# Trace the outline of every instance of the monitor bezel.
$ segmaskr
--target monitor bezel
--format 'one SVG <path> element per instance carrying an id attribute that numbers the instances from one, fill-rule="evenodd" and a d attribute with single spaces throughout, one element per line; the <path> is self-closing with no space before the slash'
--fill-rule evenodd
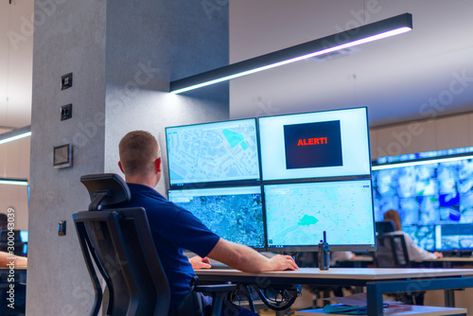
<path id="1" fill-rule="evenodd" d="M 256 185 L 244 186 L 239 186 L 219 187 L 215 188 L 205 187 L 190 189 L 171 189 L 167 190 L 167 195 L 168 199 L 171 203 L 176 204 L 176 203 L 170 200 L 169 197 L 169 193 L 172 191 L 177 191 L 200 190 L 209 190 L 216 189 L 241 188 L 255 187 L 259 188 L 260 192 L 261 202 L 261 208 L 263 224 L 263 247 L 256 247 L 248 245 L 244 245 L 260 252 L 266 251 L 267 242 L 267 238 L 265 220 L 265 208 L 263 192 L 263 187 L 260 183 Z"/>
<path id="2" fill-rule="evenodd" d="M 369 173 L 361 175 L 371 175 L 372 158 L 370 144 L 371 146 L 369 123 L 368 106 L 358 106 L 356 107 L 352 107 L 336 109 L 331 109 L 316 111 L 311 111 L 296 113 L 282 114 L 261 116 L 256 118 L 257 119 L 258 129 L 257 128 L 259 142 L 261 142 L 260 120 L 263 119 L 278 117 L 286 116 L 287 117 L 301 115 L 322 113 L 331 112 L 339 112 L 346 111 L 363 109 L 365 110 L 368 147 Z M 295 180 L 314 179 L 323 178 L 321 177 L 292 178 L 285 178 L 273 179 L 265 180 L 263 172 L 263 163 L 261 154 L 261 150 L 259 150 L 260 154 L 260 160 L 259 162 L 261 167 L 260 176 L 262 182 L 266 184 L 267 183 L 275 181 L 290 181 Z M 325 179 L 342 178 L 355 177 L 358 175 L 350 175 L 346 176 L 322 177 Z M 258 148 L 261 149 L 261 147 Z"/>
<path id="3" fill-rule="evenodd" d="M 369 252 L 376 251 L 377 247 L 376 233 L 375 229 L 374 206 L 374 195 L 372 189 L 373 185 L 372 180 L 370 176 L 366 176 L 365 178 L 349 179 L 339 179 L 328 181 L 306 181 L 304 182 L 296 181 L 289 183 L 268 183 L 265 185 L 280 185 L 289 184 L 310 183 L 325 182 L 323 183 L 334 182 L 344 182 L 365 181 L 369 181 L 371 189 L 371 206 L 373 234 L 373 244 L 342 245 L 335 245 L 329 244 L 331 251 L 365 251 Z M 289 245 L 279 246 L 269 245 L 268 241 L 269 239 L 266 232 L 266 248 L 268 251 L 281 253 L 282 252 L 318 252 L 318 245 Z M 267 210 L 265 206 L 264 210 L 265 214 L 265 220 L 267 217 Z M 265 227 L 265 231 L 267 232 L 267 223 L 266 219 L 264 223 Z M 263 184 L 262 192 L 265 193 Z"/>
<path id="4" fill-rule="evenodd" d="M 259 137 L 258 122 L 256 117 L 251 117 L 249 118 L 243 118 L 228 120 L 224 120 L 209 122 L 188 124 L 165 127 L 165 133 L 166 155 L 168 179 L 168 188 L 171 190 L 195 189 L 206 188 L 232 187 L 234 186 L 251 186 L 260 185 L 262 175 L 261 174 L 261 166 L 259 144 Z M 231 122 L 237 122 L 240 121 L 253 121 L 255 127 L 257 151 L 259 178 L 232 180 L 202 182 L 194 182 L 173 184 L 171 179 L 169 153 L 168 138 L 168 130 L 176 128 L 183 128 L 187 127 L 208 125 Z"/>

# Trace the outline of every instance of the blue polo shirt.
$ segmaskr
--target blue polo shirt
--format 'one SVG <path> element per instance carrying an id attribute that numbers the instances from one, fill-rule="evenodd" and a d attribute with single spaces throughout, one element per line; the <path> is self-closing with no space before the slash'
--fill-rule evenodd
<path id="1" fill-rule="evenodd" d="M 143 185 L 127 183 L 131 193 L 131 200 L 119 206 L 122 207 L 141 207 L 145 208 L 157 251 L 166 274 L 170 285 L 171 295 L 171 305 L 176 306 L 191 290 L 191 284 L 195 274 L 192 267 L 187 258 L 183 253 L 184 249 L 191 251 L 202 257 L 207 256 L 217 243 L 220 237 L 211 231 L 198 219 L 193 214 L 169 201 L 152 188 Z"/>

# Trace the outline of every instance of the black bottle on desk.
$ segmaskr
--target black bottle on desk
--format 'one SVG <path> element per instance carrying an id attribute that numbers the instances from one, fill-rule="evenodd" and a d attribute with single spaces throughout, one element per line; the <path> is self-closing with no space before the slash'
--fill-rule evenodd
<path id="1" fill-rule="evenodd" d="M 318 266 L 320 270 L 329 270 L 330 266 L 330 248 L 326 238 L 326 231 L 324 231 L 323 234 L 323 240 L 320 240 L 320 242 L 318 246 Z"/>

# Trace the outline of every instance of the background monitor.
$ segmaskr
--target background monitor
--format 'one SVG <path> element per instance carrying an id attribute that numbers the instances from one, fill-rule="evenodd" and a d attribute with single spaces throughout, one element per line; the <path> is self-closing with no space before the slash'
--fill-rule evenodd
<path id="1" fill-rule="evenodd" d="M 445 251 L 458 250 L 473 250 L 473 224 L 445 224 L 441 225 L 438 225 L 436 231 L 436 249 Z"/>
<path id="2" fill-rule="evenodd" d="M 370 160 L 367 109 L 365 107 L 351 109 L 310 113 L 286 115 L 259 118 L 259 131 L 261 147 L 262 176 L 264 180 L 279 180 L 309 178 L 340 177 L 370 174 Z"/>
<path id="3" fill-rule="evenodd" d="M 28 242 L 28 231 L 26 230 L 22 230 L 18 233 L 20 234 L 20 238 L 22 242 Z"/>
<path id="4" fill-rule="evenodd" d="M 255 118 L 229 121 L 166 128 L 168 163 L 170 183 L 171 187 L 182 186 L 188 184 L 245 180 L 260 180 L 256 122 Z"/>
<path id="5" fill-rule="evenodd" d="M 410 225 L 408 226 L 404 226 L 403 229 L 411 238 L 415 243 L 417 245 L 422 248 L 426 250 L 433 251 L 436 249 L 436 225 Z"/>
<path id="6" fill-rule="evenodd" d="M 250 187 L 238 187 L 211 189 L 169 190 L 169 199 L 176 204 L 191 212 L 198 218 L 211 230 L 223 238 L 230 241 L 240 243 L 255 248 L 265 248 L 265 236 L 264 231 L 261 186 L 252 186 Z"/>
<path id="7" fill-rule="evenodd" d="M 382 220 L 385 212 L 391 209 L 397 210 L 400 214 L 403 229 L 410 234 L 413 239 L 418 240 L 420 245 L 429 250 L 470 250 L 473 233 L 467 233 L 463 227 L 471 228 L 473 223 L 473 159 L 472 155 L 464 156 L 451 156 L 435 157 L 435 152 L 429 152 L 430 159 L 413 160 L 406 162 L 398 161 L 394 164 L 384 164 L 373 166 L 373 179 L 375 216 L 376 220 Z M 438 227 L 436 231 L 434 247 L 432 240 L 432 232 L 434 226 Z M 426 226 L 431 228 L 427 234 Z M 414 157 L 423 156 L 417 153 Z"/>
<path id="8" fill-rule="evenodd" d="M 374 248 L 375 242 L 375 231 L 374 227 L 371 180 L 354 180 L 345 181 L 265 185 L 264 190 L 266 213 L 266 223 L 268 243 L 268 248 L 312 248 L 317 246 L 323 235 L 323 231 L 327 231 L 327 241 L 331 247 L 339 250 L 370 249 Z"/>

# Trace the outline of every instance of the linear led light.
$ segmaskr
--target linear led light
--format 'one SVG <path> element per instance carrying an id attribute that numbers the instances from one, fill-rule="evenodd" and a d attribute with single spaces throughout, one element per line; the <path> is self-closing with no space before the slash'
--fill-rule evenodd
<path id="1" fill-rule="evenodd" d="M 14 141 L 23 138 L 31 136 L 31 130 L 30 126 L 27 126 L 22 128 L 16 129 L 13 130 L 5 133 L 0 134 L 0 144 L 2 144 Z"/>
<path id="2" fill-rule="evenodd" d="M 412 30 L 412 16 L 409 12 L 401 15 L 376 22 L 318 39 L 291 47 L 263 55 L 185 78 L 170 82 L 170 93 L 177 94 L 233 79 L 288 64 L 340 50 L 404 33 Z"/>
<path id="3" fill-rule="evenodd" d="M 450 157 L 434 159 L 423 160 L 406 162 L 402 163 L 398 163 L 372 166 L 372 171 L 397 168 L 413 166 L 425 165 L 437 163 L 453 162 L 456 161 L 468 159 L 473 159 L 473 155 L 468 155 L 470 156 L 462 156 Z"/>
<path id="4" fill-rule="evenodd" d="M 28 186 L 28 180 L 26 179 L 5 178 L 0 178 L 0 185 L 9 185 L 24 186 Z"/>

